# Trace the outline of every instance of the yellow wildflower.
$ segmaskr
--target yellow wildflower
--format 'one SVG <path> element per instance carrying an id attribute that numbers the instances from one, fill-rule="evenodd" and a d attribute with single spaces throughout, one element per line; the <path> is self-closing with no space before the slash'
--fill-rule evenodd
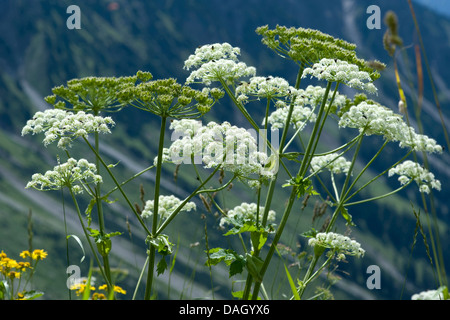
<path id="1" fill-rule="evenodd" d="M 48 254 L 47 252 L 46 252 L 42 249 L 35 249 L 31 255 L 31 256 L 33 260 L 42 260 L 46 258 Z"/>
<path id="2" fill-rule="evenodd" d="M 21 275 L 20 272 L 12 271 L 10 271 L 8 275 L 8 277 L 12 280 L 16 278 L 19 279 Z"/>
<path id="3" fill-rule="evenodd" d="M 20 254 L 20 258 L 21 256 L 24 260 L 26 257 L 30 257 L 31 255 L 30 251 L 26 250 L 22 251 Z"/>
<path id="4" fill-rule="evenodd" d="M 102 293 L 94 293 L 92 296 L 92 300 L 106 300 L 106 296 Z"/>
<path id="5" fill-rule="evenodd" d="M 114 291 L 118 293 L 125 294 L 126 294 L 126 291 L 120 287 L 115 285 L 114 287 Z"/>

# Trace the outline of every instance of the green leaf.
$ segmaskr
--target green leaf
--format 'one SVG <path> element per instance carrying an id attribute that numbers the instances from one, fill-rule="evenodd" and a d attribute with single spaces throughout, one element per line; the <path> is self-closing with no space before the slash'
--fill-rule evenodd
<path id="1" fill-rule="evenodd" d="M 161 260 L 158 262 L 156 270 L 157 270 L 157 274 L 158 276 L 164 273 L 168 268 L 167 261 L 166 263 L 165 256 L 163 256 Z"/>
<path id="2" fill-rule="evenodd" d="M 229 277 L 231 277 L 237 274 L 238 274 L 242 273 L 246 264 L 246 261 L 244 257 L 240 256 L 238 258 L 230 264 Z"/>
<path id="3" fill-rule="evenodd" d="M 31 290 L 33 291 L 28 291 L 24 293 L 23 300 L 33 300 L 42 296 L 43 296 L 44 293 L 39 291 Z"/>
<path id="4" fill-rule="evenodd" d="M 300 297 L 294 282 L 290 274 L 286 265 L 284 265 L 286 273 L 288 280 L 289 283 L 295 300 L 300 300 Z"/>
<path id="5" fill-rule="evenodd" d="M 6 300 L 6 296 L 9 286 L 7 282 L 7 280 L 2 280 L 0 283 L 0 300 Z"/>
<path id="6" fill-rule="evenodd" d="M 352 220 L 352 216 L 348 213 L 348 211 L 345 207 L 341 207 L 341 214 L 347 222 L 346 225 L 351 226 L 355 226 L 355 225 Z"/>
<path id="7" fill-rule="evenodd" d="M 296 159 L 303 154 L 299 152 L 288 152 L 286 153 L 281 154 L 281 157 L 284 157 L 288 159 L 289 160 L 295 161 L 300 163 L 300 160 Z"/>
<path id="8" fill-rule="evenodd" d="M 225 232 L 224 236 L 239 234 L 245 232 L 252 232 L 258 230 L 257 228 L 252 221 L 246 221 L 245 223 L 241 225 L 237 225 L 231 229 L 226 233 Z"/>
<path id="9" fill-rule="evenodd" d="M 251 232 L 251 241 L 253 246 L 255 250 L 259 250 L 262 248 L 266 241 L 268 237 L 268 232 L 263 228 L 261 228 L 257 231 L 255 231 Z"/>
<path id="10" fill-rule="evenodd" d="M 87 218 L 88 224 L 89 227 L 90 225 L 92 220 L 91 213 L 93 208 L 96 203 L 96 198 L 92 198 L 89 203 L 85 211 L 85 214 Z"/>
<path id="11" fill-rule="evenodd" d="M 246 266 L 248 271 L 257 282 L 262 282 L 262 277 L 260 273 L 261 268 L 263 264 L 263 260 L 262 260 L 258 257 L 253 256 L 247 253 L 246 256 Z"/>
<path id="12" fill-rule="evenodd" d="M 162 254 L 163 256 L 171 254 L 173 245 L 169 240 L 167 235 L 161 234 L 163 235 L 159 235 L 155 238 L 149 240 L 149 243 L 155 247 L 157 249 L 158 253 Z"/>
<path id="13" fill-rule="evenodd" d="M 318 231 L 316 230 L 314 229 L 316 228 L 311 228 L 311 229 L 303 233 L 300 234 L 303 236 L 309 238 L 313 238 L 317 235 Z"/>
<path id="14" fill-rule="evenodd" d="M 219 248 L 214 248 L 209 250 L 208 252 L 209 256 L 208 260 L 206 263 L 207 266 L 215 265 L 223 261 L 228 265 L 229 265 L 235 260 L 238 255 L 236 252 L 230 249 L 225 249 L 218 247 Z"/>
<path id="15" fill-rule="evenodd" d="M 91 285 L 92 271 L 92 261 L 91 264 L 88 274 L 88 276 L 85 289 L 82 296 L 82 300 L 89 300 L 90 298 Z"/>
<path id="16" fill-rule="evenodd" d="M 67 239 L 72 238 L 76 239 L 75 240 L 78 244 L 82 250 L 83 254 L 82 259 L 81 257 L 80 263 L 82 263 L 84 261 L 85 257 L 85 251 L 82 243 L 78 236 L 74 235 L 69 235 L 68 234 Z"/>
<path id="17" fill-rule="evenodd" d="M 286 184 L 282 185 L 282 187 L 293 187 L 295 192 L 297 196 L 297 198 L 299 198 L 306 194 L 311 195 L 318 195 L 318 193 L 313 189 L 312 182 L 310 179 L 304 179 L 300 176 L 296 176 L 296 177 L 289 180 L 288 180 Z"/>

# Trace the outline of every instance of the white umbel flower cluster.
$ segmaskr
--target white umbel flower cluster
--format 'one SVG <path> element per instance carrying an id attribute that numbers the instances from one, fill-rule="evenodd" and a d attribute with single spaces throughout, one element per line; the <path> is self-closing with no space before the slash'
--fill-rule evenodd
<path id="1" fill-rule="evenodd" d="M 102 177 L 96 174 L 97 170 L 95 164 L 90 163 L 85 159 L 77 160 L 73 158 L 69 158 L 66 163 L 61 164 L 54 167 L 53 170 L 49 170 L 44 174 L 37 173 L 32 175 L 32 179 L 26 186 L 26 188 L 33 188 L 40 191 L 59 190 L 64 187 L 70 187 L 75 194 L 82 193 L 83 189 L 80 185 L 76 184 L 77 182 L 85 184 L 90 183 L 96 183 L 94 184 L 102 183 Z"/>
<path id="2" fill-rule="evenodd" d="M 337 259 L 341 260 L 345 259 L 345 255 L 350 255 L 360 257 L 364 256 L 365 251 L 357 241 L 353 240 L 346 236 L 337 233 L 331 232 L 326 233 L 317 233 L 314 238 L 310 238 L 308 244 L 313 247 L 318 246 L 325 248 L 331 249 L 333 253 L 337 254 Z"/>
<path id="3" fill-rule="evenodd" d="M 214 60 L 226 59 L 238 62 L 238 57 L 240 54 L 240 48 L 236 47 L 232 47 L 230 44 L 225 42 L 226 43 L 217 43 L 205 45 L 199 47 L 195 50 L 194 54 L 190 55 L 184 64 L 184 68 L 188 70 L 191 68 L 196 68 L 207 62 Z"/>
<path id="4" fill-rule="evenodd" d="M 360 71 L 358 66 L 341 60 L 324 58 L 310 68 L 305 68 L 303 72 L 302 77 L 309 75 L 320 80 L 325 80 L 331 82 L 337 82 L 342 83 L 352 88 L 362 90 L 373 94 L 377 92 L 377 88 L 375 87 L 369 74 L 364 71 Z"/>
<path id="5" fill-rule="evenodd" d="M 111 117 L 107 117 L 95 116 L 91 114 L 80 111 L 76 113 L 58 109 L 48 109 L 43 112 L 40 111 L 35 114 L 32 119 L 28 120 L 26 125 L 22 128 L 22 135 L 29 134 L 36 134 L 44 132 L 45 136 L 43 142 L 45 146 L 59 139 L 58 146 L 59 147 L 64 149 L 68 147 L 73 140 L 79 137 L 84 137 L 93 132 L 106 133 L 110 133 L 110 127 L 115 125 L 115 124 Z"/>
<path id="6" fill-rule="evenodd" d="M 380 135 L 390 141 L 398 141 L 401 147 L 409 147 L 417 151 L 424 151 L 432 153 L 441 153 L 443 149 L 435 140 L 425 135 L 416 133 L 414 129 L 405 123 L 401 115 L 395 113 L 391 110 L 385 107 L 375 103 L 369 103 L 364 101 L 352 107 L 342 115 L 338 126 L 345 127 L 355 128 L 367 135 Z"/>
<path id="7" fill-rule="evenodd" d="M 316 174 L 324 169 L 326 169 L 335 174 L 345 173 L 346 174 L 348 173 L 351 163 L 351 162 L 346 160 L 343 156 L 340 156 L 335 153 L 321 156 L 316 156 L 311 159 L 311 171 Z"/>
<path id="8" fill-rule="evenodd" d="M 322 102 L 326 89 L 320 86 L 314 86 L 310 85 L 305 89 L 300 89 L 298 90 L 292 89 L 292 95 L 294 102 L 293 111 L 291 117 L 291 123 L 295 129 L 302 128 L 309 122 L 314 122 L 316 119 L 316 115 L 314 111 Z M 284 127 L 289 110 L 289 106 L 280 99 L 277 104 L 277 109 L 269 115 L 268 120 L 273 129 L 279 129 Z M 342 95 L 337 92 L 333 101 L 332 108 L 344 106 L 346 99 L 345 95 Z M 327 101 L 327 107 L 331 99 L 331 95 L 329 95 Z"/>
<path id="9" fill-rule="evenodd" d="M 416 182 L 419 187 L 419 191 L 423 193 L 430 193 L 430 187 L 437 190 L 441 190 L 441 184 L 439 180 L 435 179 L 434 174 L 430 172 L 417 163 L 410 160 L 408 160 L 399 164 L 395 167 L 390 169 L 388 173 L 389 176 L 393 176 L 395 174 L 399 175 L 398 181 L 403 185 L 408 183 L 412 180 Z"/>
<path id="10" fill-rule="evenodd" d="M 242 217 L 243 220 L 248 220 L 256 222 L 257 207 L 257 203 L 247 203 L 245 202 L 240 205 L 235 207 L 227 212 L 227 216 L 221 218 L 220 223 L 220 228 L 231 223 L 233 217 L 238 216 Z M 274 222 L 276 218 L 276 212 L 273 210 L 269 210 L 267 220 L 269 224 Z M 264 210 L 264 207 L 260 205 L 259 210 L 260 219 L 261 221 Z"/>
<path id="11" fill-rule="evenodd" d="M 196 70 L 192 71 L 186 80 L 186 84 L 195 83 L 198 78 L 199 82 L 204 84 L 208 86 L 213 82 L 218 81 L 223 81 L 227 84 L 231 84 L 240 79 L 240 78 L 253 76 L 256 74 L 256 70 L 254 67 L 248 66 L 243 62 L 236 62 L 232 60 L 222 59 L 208 62 L 202 65 Z"/>
<path id="12" fill-rule="evenodd" d="M 288 82 L 284 78 L 278 77 L 267 77 L 255 76 L 250 79 L 249 82 L 243 82 L 237 87 L 235 92 L 237 99 L 243 103 L 247 103 L 250 97 L 257 99 L 263 98 L 270 99 L 279 98 L 287 96 L 295 92 L 295 88 L 291 87 Z"/>
<path id="13" fill-rule="evenodd" d="M 295 129 L 303 129 L 307 122 L 314 122 L 316 119 L 316 115 L 311 108 L 304 106 L 295 104 L 297 105 L 294 105 L 291 117 L 291 123 Z M 267 120 L 271 126 L 272 130 L 284 128 L 289 111 L 289 107 L 281 107 L 276 110 L 270 114 Z M 263 125 L 265 124 L 263 119 Z"/>
<path id="14" fill-rule="evenodd" d="M 184 64 L 184 68 L 188 70 L 192 68 L 197 68 L 197 70 L 192 71 L 186 80 L 186 84 L 190 84 L 196 82 L 197 78 L 202 83 L 208 86 L 215 81 L 223 81 L 228 84 L 230 84 L 243 77 L 250 77 L 256 75 L 256 68 L 247 66 L 244 62 L 239 62 L 237 56 L 240 55 L 240 49 L 227 43 L 215 43 L 202 46 L 196 49 L 194 54 L 189 56 L 189 57 Z"/>
<path id="15" fill-rule="evenodd" d="M 168 196 L 160 195 L 159 198 L 158 209 L 158 213 L 161 219 L 164 219 L 170 216 L 171 213 L 175 211 L 182 202 L 181 200 L 173 195 Z M 143 219 L 148 219 L 153 216 L 154 210 L 154 200 L 147 200 L 141 215 Z M 192 210 L 196 210 L 196 206 L 194 202 L 187 202 L 180 211 L 186 211 L 188 212 Z"/>
<path id="16" fill-rule="evenodd" d="M 266 153 L 258 151 L 256 137 L 248 130 L 234 126 L 227 122 L 220 124 L 213 122 L 209 122 L 206 126 L 201 126 L 197 120 L 184 119 L 182 120 L 173 120 L 171 127 L 176 130 L 172 136 L 175 140 L 165 153 L 165 159 L 177 164 L 183 163 L 188 164 L 192 164 L 192 157 L 195 164 L 202 164 L 207 168 L 214 168 L 221 164 L 224 170 L 232 172 L 241 177 L 248 177 L 253 174 L 271 175 L 272 173 L 266 172 L 264 165 L 268 162 L 268 157 Z"/>
<path id="17" fill-rule="evenodd" d="M 415 294 L 412 295 L 411 300 L 444 300 L 444 295 L 442 291 L 443 290 L 428 290 Z"/>

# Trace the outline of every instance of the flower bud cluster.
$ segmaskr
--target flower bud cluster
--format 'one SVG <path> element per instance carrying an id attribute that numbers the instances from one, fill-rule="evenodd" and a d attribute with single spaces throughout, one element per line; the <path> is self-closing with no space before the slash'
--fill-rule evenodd
<path id="1" fill-rule="evenodd" d="M 76 113 L 58 109 L 48 109 L 43 112 L 39 111 L 29 120 L 22 130 L 22 135 L 29 134 L 36 134 L 44 132 L 45 136 L 43 142 L 45 146 L 59 139 L 58 146 L 59 147 L 64 149 L 70 146 L 71 141 L 79 137 L 85 137 L 90 133 L 96 132 L 101 133 L 111 133 L 110 126 L 114 126 L 115 124 L 111 117 L 106 117 L 96 116 L 80 111 Z"/>
<path id="2" fill-rule="evenodd" d="M 430 193 L 430 186 L 437 190 L 441 190 L 441 184 L 439 180 L 435 179 L 434 174 L 430 172 L 417 163 L 409 160 L 399 164 L 395 167 L 390 169 L 388 173 L 389 176 L 396 174 L 400 176 L 398 179 L 401 184 L 403 185 L 408 183 L 412 180 L 416 182 L 419 187 L 419 191 L 423 193 Z"/>
<path id="3" fill-rule="evenodd" d="M 103 111 L 116 111 L 122 109 L 127 103 L 127 101 L 119 100 L 118 97 L 121 91 L 134 86 L 136 80 L 146 81 L 152 78 L 151 73 L 139 71 L 136 76 L 124 77 L 87 77 L 68 81 L 66 86 L 61 85 L 52 89 L 53 94 L 45 98 L 46 102 L 52 105 L 56 108 L 77 111 L 93 112 L 94 114 L 98 114 Z"/>
<path id="4" fill-rule="evenodd" d="M 357 241 L 353 240 L 346 236 L 337 233 L 331 232 L 326 233 L 317 233 L 314 238 L 310 238 L 308 244 L 313 247 L 318 246 L 325 248 L 331 249 L 333 254 L 337 254 L 337 259 L 341 260 L 345 259 L 345 255 L 350 255 L 360 257 L 364 256 L 365 251 Z"/>
<path id="5" fill-rule="evenodd" d="M 245 202 L 240 205 L 235 207 L 227 212 L 227 216 L 221 218 L 220 223 L 220 227 L 224 227 L 227 224 L 231 224 L 232 219 L 237 216 L 239 216 L 245 221 L 251 220 L 250 221 L 256 222 L 257 207 L 257 203 L 247 203 Z M 267 220 L 268 223 L 274 223 L 276 216 L 276 212 L 273 210 L 269 210 Z M 264 211 L 264 207 L 260 205 L 259 209 L 260 221 Z"/>
<path id="6" fill-rule="evenodd" d="M 71 158 L 69 158 L 66 163 L 60 164 L 54 167 L 53 170 L 49 170 L 44 174 L 37 173 L 32 175 L 32 179 L 26 186 L 26 188 L 33 188 L 40 191 L 59 190 L 64 187 L 70 187 L 75 194 L 82 193 L 83 189 L 80 185 L 76 185 L 75 183 L 93 183 L 97 184 L 103 181 L 101 176 L 96 174 L 97 170 L 95 164 L 90 163 L 85 159 L 78 160 Z"/>
<path id="7" fill-rule="evenodd" d="M 160 195 L 159 197 L 158 210 L 158 214 L 162 220 L 170 216 L 170 214 L 178 208 L 182 201 L 173 195 L 168 196 Z M 143 219 L 148 219 L 153 216 L 154 210 L 154 200 L 147 200 L 141 215 Z M 182 207 L 181 211 L 187 211 L 196 210 L 196 206 L 194 202 L 188 202 Z"/>
<path id="8" fill-rule="evenodd" d="M 320 156 L 316 156 L 311 159 L 311 171 L 316 174 L 324 169 L 326 169 L 335 174 L 343 173 L 347 174 L 350 168 L 351 162 L 346 160 L 343 156 L 340 156 L 336 153 Z"/>

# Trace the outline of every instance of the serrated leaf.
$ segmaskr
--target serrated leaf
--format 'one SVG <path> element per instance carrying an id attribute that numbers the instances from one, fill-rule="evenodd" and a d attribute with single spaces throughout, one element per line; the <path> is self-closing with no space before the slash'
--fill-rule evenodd
<path id="1" fill-rule="evenodd" d="M 305 237 L 312 238 L 314 238 L 317 234 L 318 233 L 316 229 L 315 231 L 315 228 L 311 228 L 311 229 L 305 232 L 300 234 L 301 235 Z"/>
<path id="2" fill-rule="evenodd" d="M 246 264 L 246 262 L 245 258 L 241 257 L 238 258 L 230 264 L 229 277 L 231 277 L 237 274 L 238 274 L 242 273 Z"/>
<path id="3" fill-rule="evenodd" d="M 355 226 L 355 225 L 352 220 L 352 216 L 349 214 L 347 209 L 343 207 L 341 207 L 341 214 L 347 222 L 346 225 L 351 226 Z"/>
<path id="4" fill-rule="evenodd" d="M 219 248 L 214 248 L 209 250 L 208 253 L 209 257 L 207 263 L 206 261 L 206 265 L 210 266 L 211 265 L 215 265 L 222 261 L 223 261 L 228 265 L 230 265 L 236 258 L 236 256 L 238 256 L 236 252 L 230 249 L 225 249 L 218 247 Z"/>
<path id="5" fill-rule="evenodd" d="M 168 266 L 164 256 L 163 256 L 161 260 L 158 262 L 156 270 L 157 270 L 157 274 L 158 276 L 164 273 L 168 268 Z"/>
<path id="6" fill-rule="evenodd" d="M 268 237 L 268 232 L 263 228 L 259 229 L 261 230 L 251 232 L 251 241 L 253 246 L 255 250 L 259 250 L 262 248 L 266 241 Z"/>

